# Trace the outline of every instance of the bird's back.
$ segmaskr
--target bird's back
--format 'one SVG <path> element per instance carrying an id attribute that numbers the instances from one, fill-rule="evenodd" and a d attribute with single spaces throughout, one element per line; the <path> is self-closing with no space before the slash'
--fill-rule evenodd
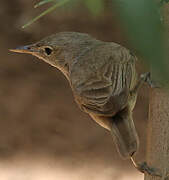
<path id="1" fill-rule="evenodd" d="M 75 98 L 77 102 L 84 111 L 96 113 L 101 115 L 105 115 L 110 116 L 114 114 L 125 107 L 127 103 L 129 96 L 130 89 L 134 86 L 136 82 L 135 67 L 135 62 L 136 58 L 125 48 L 115 43 L 105 43 L 100 41 L 83 50 L 74 60 L 74 61 L 70 67 L 70 80 L 71 86 L 73 90 Z"/>

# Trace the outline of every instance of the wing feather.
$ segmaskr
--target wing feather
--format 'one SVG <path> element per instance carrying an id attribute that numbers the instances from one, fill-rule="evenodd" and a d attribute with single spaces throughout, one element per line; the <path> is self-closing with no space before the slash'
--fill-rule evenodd
<path id="1" fill-rule="evenodd" d="M 101 67 L 94 73 L 93 71 L 86 77 L 79 76 L 79 81 L 77 81 L 76 85 L 73 85 L 74 90 L 75 98 L 78 103 L 82 108 L 84 110 L 88 112 L 92 112 L 100 114 L 109 114 L 116 113 L 121 108 L 126 105 L 129 94 L 132 79 L 134 64 L 134 56 L 131 55 L 128 50 L 122 47 L 118 49 L 119 53 L 118 54 L 116 50 L 115 56 L 111 56 L 105 60 Z M 84 75 L 85 69 L 81 70 L 80 74 Z M 89 72 L 90 67 L 86 70 Z"/>

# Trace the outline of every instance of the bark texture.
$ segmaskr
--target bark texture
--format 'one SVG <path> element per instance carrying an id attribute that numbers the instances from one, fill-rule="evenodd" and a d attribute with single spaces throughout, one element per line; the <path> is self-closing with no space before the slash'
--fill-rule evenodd
<path id="1" fill-rule="evenodd" d="M 152 89 L 150 94 L 149 115 L 148 134 L 147 155 L 147 161 L 148 165 L 152 167 L 157 168 L 161 171 L 162 177 L 151 176 L 147 174 L 145 174 L 145 180 L 169 180 L 169 95 L 166 91 L 158 89 Z"/>

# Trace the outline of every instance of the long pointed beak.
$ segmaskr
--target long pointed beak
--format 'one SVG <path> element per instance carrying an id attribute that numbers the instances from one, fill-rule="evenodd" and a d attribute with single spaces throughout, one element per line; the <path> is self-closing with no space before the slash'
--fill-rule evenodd
<path id="1" fill-rule="evenodd" d="M 32 45 L 25 45 L 27 46 L 22 46 L 15 49 L 9 49 L 9 51 L 20 53 L 29 53 L 31 54 L 38 51 L 34 49 Z"/>

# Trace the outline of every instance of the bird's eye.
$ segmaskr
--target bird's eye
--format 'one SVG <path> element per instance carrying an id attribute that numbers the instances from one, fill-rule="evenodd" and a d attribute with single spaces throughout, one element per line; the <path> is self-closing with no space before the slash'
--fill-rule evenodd
<path id="1" fill-rule="evenodd" d="M 52 49 L 48 47 L 47 47 L 44 49 L 46 54 L 49 55 L 52 53 Z"/>

